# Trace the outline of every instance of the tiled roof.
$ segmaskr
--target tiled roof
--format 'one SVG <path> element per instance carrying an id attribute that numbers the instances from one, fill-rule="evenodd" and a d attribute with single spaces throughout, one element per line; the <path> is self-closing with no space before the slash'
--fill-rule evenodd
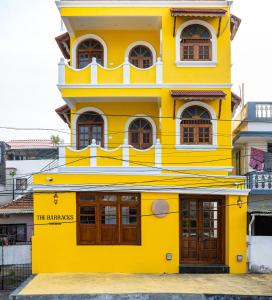
<path id="1" fill-rule="evenodd" d="M 70 59 L 70 37 L 68 33 L 68 32 L 65 33 L 60 35 L 55 38 L 56 41 L 63 55 L 66 59 Z"/>
<path id="2" fill-rule="evenodd" d="M 12 140 L 7 143 L 9 146 L 10 144 L 11 149 L 40 149 L 49 148 L 53 148 L 55 147 L 50 139 L 27 139 L 25 140 Z"/>
<path id="3" fill-rule="evenodd" d="M 55 111 L 61 118 L 70 128 L 70 116 L 71 112 L 69 107 L 68 105 L 64 105 L 60 107 L 55 110 Z"/>
<path id="4" fill-rule="evenodd" d="M 170 90 L 170 95 L 175 98 L 189 98 L 189 99 L 193 98 L 197 99 L 198 98 L 225 98 L 226 95 L 224 91 L 218 90 Z"/>
<path id="5" fill-rule="evenodd" d="M 2 206 L 0 206 L 0 215 L 3 214 L 18 214 L 23 213 L 21 214 L 28 213 L 33 213 L 33 194 L 31 193 L 27 193 L 29 194 L 24 195 L 19 198 Z"/>
<path id="6" fill-rule="evenodd" d="M 214 17 L 220 17 L 225 15 L 226 14 L 226 10 L 222 9 L 204 8 L 171 8 L 171 15 L 175 17 L 176 16 L 195 16 Z"/>

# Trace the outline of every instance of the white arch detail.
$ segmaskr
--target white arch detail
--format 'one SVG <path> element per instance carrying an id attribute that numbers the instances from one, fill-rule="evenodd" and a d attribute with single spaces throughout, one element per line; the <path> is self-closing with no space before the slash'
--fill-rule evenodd
<path id="1" fill-rule="evenodd" d="M 129 58 L 129 54 L 132 49 L 137 46 L 141 46 L 141 45 L 145 46 L 151 50 L 152 54 L 152 58 L 153 66 L 156 62 L 156 51 L 154 47 L 149 43 L 146 41 L 136 41 L 132 43 L 127 47 L 127 48 L 125 52 L 125 55 L 124 59 L 127 58 Z"/>
<path id="2" fill-rule="evenodd" d="M 217 35 L 213 27 L 209 23 L 202 20 L 194 19 L 183 23 L 178 29 L 176 33 L 176 63 L 182 63 L 190 65 L 207 65 L 216 64 L 217 62 Z M 210 61 L 183 61 L 181 60 L 180 51 L 180 45 L 181 39 L 180 37 L 183 30 L 188 26 L 193 24 L 197 24 L 201 25 L 205 27 L 209 30 L 211 34 L 212 48 L 212 60 Z"/>
<path id="3" fill-rule="evenodd" d="M 72 66 L 73 68 L 77 68 L 77 55 L 76 53 L 78 45 L 85 40 L 90 39 L 94 39 L 98 41 L 102 44 L 104 51 L 103 50 L 104 56 L 103 54 L 104 67 L 107 67 L 107 52 L 108 52 L 106 43 L 105 42 L 102 38 L 97 35 L 93 34 L 85 34 L 87 35 L 83 35 L 76 39 L 73 45 L 72 52 Z"/>
<path id="4" fill-rule="evenodd" d="M 186 103 L 179 108 L 176 114 L 176 146 L 180 146 L 179 148 L 183 149 L 182 148 L 186 149 L 188 148 L 193 149 L 193 148 L 197 149 L 201 149 L 205 148 L 209 149 L 210 148 L 216 148 L 217 146 L 217 120 L 215 111 L 213 110 L 211 106 L 205 103 L 198 101 L 192 101 Z M 180 118 L 184 110 L 191 106 L 199 106 L 203 107 L 208 110 L 211 116 L 212 130 L 212 144 L 210 145 L 184 145 L 180 143 L 180 133 L 181 135 L 180 128 L 180 124 L 181 118 Z"/>
<path id="5" fill-rule="evenodd" d="M 108 122 L 106 117 L 103 111 L 95 107 L 84 107 L 76 112 L 76 114 L 73 119 L 72 124 L 72 145 L 75 149 L 76 148 L 77 140 L 77 121 L 80 115 L 86 112 L 90 112 L 89 111 L 98 113 L 99 114 L 100 114 L 103 119 L 104 123 L 104 148 L 107 148 L 108 146 Z"/>
<path id="6" fill-rule="evenodd" d="M 125 142 L 129 143 L 129 127 L 132 121 L 134 121 L 136 119 L 141 118 L 145 119 L 150 122 L 150 123 L 152 127 L 152 145 L 156 145 L 156 138 L 157 134 L 156 125 L 153 119 L 152 118 L 142 114 L 138 114 L 134 116 L 129 118 L 126 123 L 125 126 Z"/>

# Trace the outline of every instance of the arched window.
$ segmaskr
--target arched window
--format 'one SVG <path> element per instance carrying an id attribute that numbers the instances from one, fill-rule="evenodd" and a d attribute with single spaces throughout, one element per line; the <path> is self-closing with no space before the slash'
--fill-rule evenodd
<path id="1" fill-rule="evenodd" d="M 102 44 L 98 41 L 94 39 L 88 39 L 83 41 L 78 45 L 77 50 L 77 66 L 78 68 L 82 68 L 86 66 L 92 62 L 92 58 L 95 57 L 98 64 L 102 65 L 105 63 L 103 62 L 104 50 Z"/>
<path id="2" fill-rule="evenodd" d="M 184 110 L 181 116 L 180 128 L 181 136 L 181 144 L 212 144 L 212 126 L 210 113 L 204 108 L 200 106 L 191 106 Z"/>
<path id="3" fill-rule="evenodd" d="M 95 139 L 97 144 L 102 146 L 103 148 L 104 142 L 104 122 L 102 117 L 98 113 L 89 111 L 91 112 L 86 112 L 79 116 L 77 122 L 77 148 L 80 149 L 84 148 L 91 144 L 93 138 L 94 139 Z"/>
<path id="4" fill-rule="evenodd" d="M 209 30 L 205 26 L 198 24 L 193 24 L 185 27 L 181 33 L 181 55 L 180 53 L 181 60 L 188 61 L 212 61 L 212 49 L 211 34 Z"/>
<path id="5" fill-rule="evenodd" d="M 151 50 L 147 47 L 146 46 L 138 45 L 131 49 L 131 50 L 129 54 L 129 59 L 130 63 L 139 68 L 149 68 L 153 63 L 153 59 Z"/>
<path id="6" fill-rule="evenodd" d="M 138 118 L 134 120 L 130 123 L 129 130 L 129 144 L 133 146 L 138 149 L 146 149 L 152 146 L 152 126 L 148 120 L 142 118 Z"/>

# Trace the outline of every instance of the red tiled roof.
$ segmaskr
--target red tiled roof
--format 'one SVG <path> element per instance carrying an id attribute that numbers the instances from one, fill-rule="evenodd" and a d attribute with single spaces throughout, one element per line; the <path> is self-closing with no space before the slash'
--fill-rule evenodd
<path id="1" fill-rule="evenodd" d="M 236 16 L 232 14 L 231 13 L 230 20 L 230 24 L 231 36 L 231 40 L 233 40 L 238 30 L 242 20 Z"/>
<path id="2" fill-rule="evenodd" d="M 178 16 L 194 16 L 213 17 L 221 17 L 225 15 L 226 14 L 226 10 L 222 9 L 203 8 L 171 8 L 170 11 L 171 11 L 171 15 L 175 17 Z"/>
<path id="3" fill-rule="evenodd" d="M 27 193 L 29 194 L 24 195 L 17 199 L 2 206 L 0 206 L 0 214 L 10 214 L 29 213 L 33 213 L 33 194 L 31 193 Z"/>
<path id="4" fill-rule="evenodd" d="M 55 38 L 56 41 L 63 55 L 66 59 L 70 59 L 70 37 L 68 32 L 65 33 L 60 35 Z"/>
<path id="5" fill-rule="evenodd" d="M 225 98 L 226 95 L 225 92 L 224 92 L 220 90 L 170 90 L 170 95 L 174 98 L 187 98 L 191 99 L 204 98 L 210 99 L 211 98 Z"/>
<path id="6" fill-rule="evenodd" d="M 11 148 L 12 149 L 21 149 L 46 148 L 50 148 L 55 147 L 50 139 L 30 139 L 26 140 L 12 140 L 7 143 Z"/>

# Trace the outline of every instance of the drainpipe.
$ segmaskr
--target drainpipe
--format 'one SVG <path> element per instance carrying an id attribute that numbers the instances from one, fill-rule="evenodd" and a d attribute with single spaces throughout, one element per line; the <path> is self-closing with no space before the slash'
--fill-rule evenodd
<path id="1" fill-rule="evenodd" d="M 248 249 L 248 267 L 250 271 L 251 269 L 251 263 L 252 265 L 251 258 L 251 252 L 252 248 L 251 250 L 252 242 L 252 226 L 255 220 L 255 214 L 252 214 L 252 218 L 248 226 L 249 226 L 248 229 L 249 234 Z"/>

